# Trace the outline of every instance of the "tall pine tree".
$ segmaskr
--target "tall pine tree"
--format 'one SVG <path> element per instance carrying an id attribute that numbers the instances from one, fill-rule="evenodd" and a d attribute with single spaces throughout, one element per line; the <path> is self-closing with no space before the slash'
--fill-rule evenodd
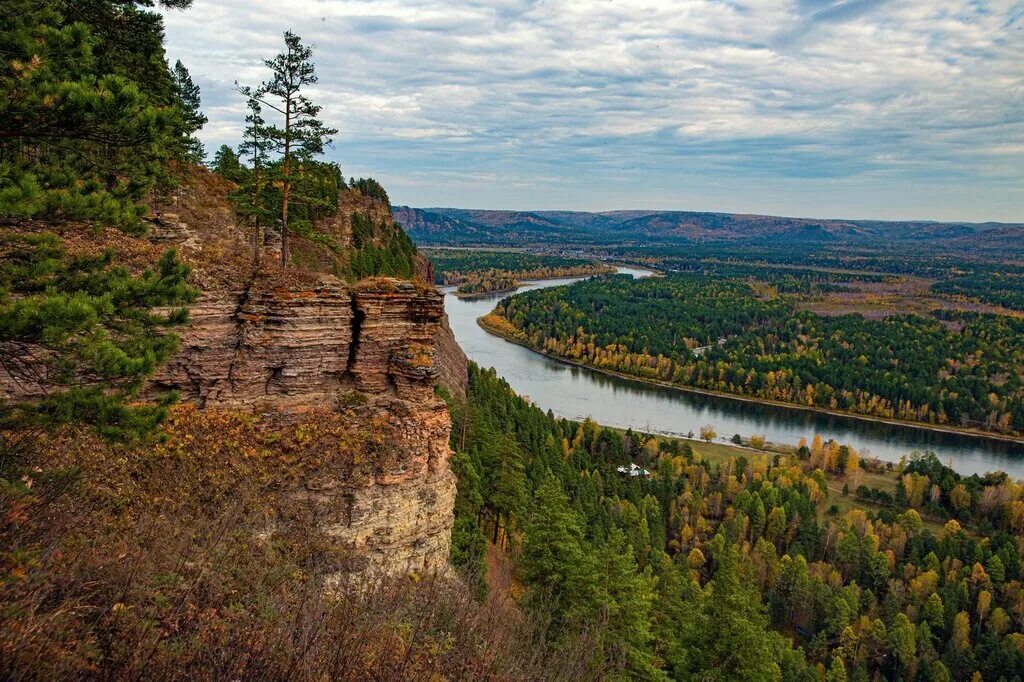
<path id="1" fill-rule="evenodd" d="M 277 112 L 282 118 L 282 126 L 268 126 L 267 134 L 274 151 L 280 154 L 281 162 L 278 179 L 281 187 L 281 262 L 286 265 L 289 255 L 288 235 L 289 221 L 289 205 L 296 174 L 302 164 L 323 153 L 324 147 L 330 144 L 330 136 L 338 131 L 325 126 L 318 118 L 321 107 L 314 104 L 303 92 L 305 88 L 318 82 L 312 57 L 312 49 L 302 44 L 301 38 L 290 31 L 284 33 L 285 51 L 264 63 L 272 72 L 272 77 L 258 88 L 253 95 L 263 105 Z"/>
<path id="2" fill-rule="evenodd" d="M 164 58 L 161 15 L 143 9 L 152 2 L 137 3 L 120 0 L 87 0 L 71 3 L 56 0 L 5 0 L 0 42 L 0 220 L 51 216 L 78 219 L 95 219 L 122 226 L 136 226 L 143 209 L 139 203 L 166 173 L 166 161 L 181 152 L 201 119 L 196 93 L 194 110 L 186 105 Z M 179 0 L 161 4 L 183 8 L 189 3 Z"/>
<path id="3" fill-rule="evenodd" d="M 200 89 L 193 81 L 187 69 L 181 61 L 176 60 L 173 70 L 174 78 L 178 96 L 181 103 L 183 128 L 182 135 L 184 149 L 183 157 L 186 161 L 196 164 L 202 163 L 205 158 L 205 152 L 203 144 L 196 136 L 196 132 L 202 128 L 209 120 L 201 110 Z"/>
<path id="4" fill-rule="evenodd" d="M 238 212 L 251 220 L 253 229 L 252 247 L 254 265 L 259 266 L 262 240 L 262 228 L 271 219 L 272 214 L 268 207 L 268 198 L 265 194 L 269 184 L 268 174 L 270 166 L 269 152 L 271 148 L 271 142 L 267 125 L 262 115 L 262 106 L 256 94 L 250 88 L 239 88 L 240 92 L 246 95 L 249 112 L 246 117 L 246 127 L 239 152 L 250 161 L 249 172 L 245 174 L 238 190 L 232 195 Z"/>
<path id="5" fill-rule="evenodd" d="M 561 484 L 549 472 L 544 471 L 536 491 L 525 528 L 520 562 L 525 580 L 530 587 L 527 603 L 536 611 L 546 613 L 552 620 L 552 632 L 557 636 L 567 636 L 589 624 L 595 624 L 600 594 L 598 570 L 594 555 L 584 538 L 583 520 L 571 507 Z"/>

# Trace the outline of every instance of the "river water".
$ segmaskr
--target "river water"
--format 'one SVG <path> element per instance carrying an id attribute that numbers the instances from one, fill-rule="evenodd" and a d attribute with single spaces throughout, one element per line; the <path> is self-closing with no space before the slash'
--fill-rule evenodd
<path id="1" fill-rule="evenodd" d="M 498 294 L 469 300 L 459 299 L 446 287 L 445 305 L 455 337 L 470 359 L 483 367 L 494 367 L 516 392 L 560 417 L 581 420 L 589 416 L 600 424 L 672 435 L 696 434 L 702 425 L 712 424 L 720 436 L 764 434 L 769 442 L 796 444 L 802 436 L 810 442 L 815 434 L 852 446 L 864 455 L 894 461 L 916 450 L 931 450 L 960 473 L 971 474 L 1003 469 L 1016 478 L 1024 478 L 1024 444 L 1013 443 L 888 424 L 684 392 L 602 374 L 593 370 L 567 365 L 485 332 L 475 321 L 492 310 L 497 301 L 509 294 Z M 573 283 L 575 278 L 530 283 L 520 288 L 519 292 Z M 621 267 L 619 272 L 637 277 L 649 275 L 647 271 Z"/>

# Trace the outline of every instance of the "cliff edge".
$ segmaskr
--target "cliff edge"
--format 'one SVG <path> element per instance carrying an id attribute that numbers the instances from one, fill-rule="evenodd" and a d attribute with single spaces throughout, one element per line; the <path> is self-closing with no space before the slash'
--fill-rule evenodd
<path id="1" fill-rule="evenodd" d="M 446 571 L 456 482 L 448 466 L 451 422 L 447 407 L 433 389 L 440 382 L 456 393 L 464 391 L 466 362 L 446 323 L 442 296 L 427 280 L 372 277 L 357 280 L 344 276 L 346 264 L 361 256 L 353 242 L 353 220 L 359 221 L 361 245 L 382 251 L 402 234 L 380 202 L 346 188 L 339 197 L 340 210 L 320 226 L 327 238 L 294 237 L 295 265 L 279 266 L 270 247 L 254 267 L 252 237 L 238 223 L 227 201 L 230 182 L 202 169 L 193 169 L 167 204 L 156 208 L 143 238 L 85 224 L 23 225 L 18 228 L 55 231 L 71 252 L 115 251 L 119 263 L 137 271 L 150 265 L 170 246 L 193 268 L 189 279 L 201 292 L 186 326 L 175 331 L 182 338 L 177 354 L 157 372 L 143 393 L 144 397 L 175 390 L 186 405 L 173 409 L 170 423 L 202 432 L 209 423 L 233 414 L 254 422 L 262 434 L 277 432 L 283 443 L 296 434 L 307 434 L 300 447 L 301 475 L 266 479 L 264 522 L 250 528 L 255 539 L 293 531 L 298 517 L 308 533 L 322 535 L 333 554 L 344 559 L 325 572 L 329 581 L 368 571 L 374 574 Z M 0 374 L 0 388 L 7 399 L 34 391 L 9 375 Z M 240 442 L 206 464 L 214 468 L 244 456 L 246 446 Z M 414 253 L 413 272 L 429 272 L 429 261 Z M 263 439 L 257 450 L 275 457 L 273 442 Z M 312 512 L 298 516 L 284 512 L 300 504 Z"/>

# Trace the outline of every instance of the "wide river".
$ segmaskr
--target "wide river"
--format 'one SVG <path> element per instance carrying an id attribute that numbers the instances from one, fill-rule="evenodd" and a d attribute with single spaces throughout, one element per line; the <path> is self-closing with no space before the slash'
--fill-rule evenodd
<path id="1" fill-rule="evenodd" d="M 487 333 L 475 321 L 492 310 L 496 302 L 509 294 L 497 294 L 470 300 L 457 299 L 446 287 L 445 305 L 455 337 L 470 359 L 483 367 L 494 367 L 516 392 L 558 416 L 578 420 L 589 417 L 604 425 L 681 436 L 710 423 L 720 436 L 764 434 L 769 442 L 796 444 L 802 436 L 810 441 L 815 434 L 852 446 L 866 455 L 893 461 L 916 450 L 932 450 L 959 472 L 969 474 L 1003 469 L 1016 478 L 1024 478 L 1024 445 L 1000 441 L 856 419 L 680 391 L 610 376 L 589 369 L 567 365 Z M 520 288 L 519 292 L 567 284 L 578 279 L 563 279 L 530 283 Z M 641 277 L 651 274 L 646 271 L 620 267 L 620 273 Z"/>

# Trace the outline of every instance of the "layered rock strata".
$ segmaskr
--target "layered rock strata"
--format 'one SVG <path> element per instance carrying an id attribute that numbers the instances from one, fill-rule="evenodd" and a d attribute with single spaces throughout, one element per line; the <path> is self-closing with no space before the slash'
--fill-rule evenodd
<path id="1" fill-rule="evenodd" d="M 432 367 L 432 345 L 439 329 L 443 311 L 443 297 L 436 289 L 406 281 L 381 278 L 366 280 L 357 285 L 354 297 L 356 315 L 355 326 L 357 330 L 352 369 L 359 390 L 375 393 L 385 390 L 393 380 L 391 360 L 411 347 L 431 349 L 430 363 Z M 431 384 L 437 373 L 432 372 L 428 380 Z"/>
<path id="2" fill-rule="evenodd" d="M 266 279 L 258 278 L 245 291 L 236 293 L 213 293 L 206 295 L 190 311 L 191 323 L 181 336 L 181 349 L 154 380 L 154 387 L 178 389 L 184 399 L 197 401 L 201 405 L 253 406 L 261 402 L 300 403 L 329 397 L 352 383 L 348 373 L 353 336 L 354 313 L 352 292 L 342 283 L 324 283 L 314 287 L 299 289 L 275 285 Z"/>
<path id="3" fill-rule="evenodd" d="M 322 472 L 316 470 L 286 496 L 313 504 L 316 527 L 308 529 L 331 537 L 339 553 L 349 558 L 347 571 L 340 571 L 331 579 L 341 582 L 347 574 L 364 575 L 447 570 L 456 481 L 448 466 L 451 422 L 446 404 L 433 393 L 439 373 L 435 363 L 435 340 L 442 326 L 443 296 L 432 287 L 403 280 L 376 278 L 351 286 L 331 276 L 297 282 L 278 271 L 258 274 L 242 291 L 208 290 L 191 309 L 191 322 L 180 333 L 180 350 L 152 382 L 150 391 L 177 390 L 183 399 L 212 409 L 293 415 L 280 429 L 301 429 L 306 415 L 333 409 L 351 428 L 380 439 L 381 450 L 369 473 L 343 477 L 325 463 Z M 19 384 L 0 377 L 0 388 L 7 397 L 19 395 Z M 324 441 L 324 453 L 346 447 L 342 441 Z"/>
<path id="4" fill-rule="evenodd" d="M 448 468 L 450 417 L 443 401 L 434 395 L 435 382 L 455 393 L 465 392 L 466 361 L 444 319 L 443 296 L 430 285 L 379 277 L 352 285 L 315 268 L 277 267 L 273 249 L 264 247 L 260 272 L 252 273 L 251 234 L 237 225 L 233 210 L 224 200 L 230 183 L 199 169 L 173 200 L 174 210 L 151 217 L 149 240 L 129 238 L 110 230 L 97 237 L 96 229 L 69 227 L 60 235 L 70 244 L 113 246 L 135 271 L 152 263 L 161 248 L 173 246 L 192 269 L 191 282 L 204 293 L 190 309 L 191 322 L 175 331 L 181 338 L 179 353 L 156 374 L 143 396 L 171 390 L 202 408 L 253 413 L 258 420 L 273 414 L 287 434 L 298 433 L 326 411 L 356 431 L 380 437 L 380 452 L 355 475 L 340 474 L 327 460 L 360 455 L 341 438 L 319 444 L 325 464 L 301 481 L 292 481 L 282 472 L 281 490 L 291 501 L 308 501 L 314 508 L 312 533 L 327 534 L 358 574 L 443 570 L 447 565 L 456 480 Z M 368 213 L 376 224 L 392 224 L 386 205 L 347 191 L 334 224 L 338 244 L 349 244 L 352 212 Z M 30 364 L 22 374 L 0 367 L 0 399 L 34 398 L 46 393 L 47 387 Z M 432 276 L 427 260 L 418 258 L 416 272 L 428 282 Z"/>
<path id="5" fill-rule="evenodd" d="M 226 297 L 214 297 L 194 307 L 191 327 L 183 334 L 181 351 L 157 381 L 164 387 L 175 387 L 187 398 L 204 405 L 285 408 L 339 403 L 349 399 L 369 404 L 359 411 L 367 429 L 387 429 L 385 462 L 372 477 L 346 480 L 310 478 L 294 495 L 315 505 L 319 528 L 350 558 L 349 575 L 446 570 L 456 482 L 448 466 L 451 422 L 446 405 L 432 393 L 438 373 L 434 365 L 434 344 L 443 314 L 443 298 L 435 289 L 403 280 L 376 278 L 351 287 L 329 277 L 312 287 L 295 287 L 260 276 L 233 301 Z M 345 580 L 341 572 L 334 579 Z"/>
<path id="6" fill-rule="evenodd" d="M 438 332 L 434 339 L 435 363 L 438 374 L 438 384 L 444 387 L 455 397 L 465 397 L 468 386 L 468 359 L 464 352 L 457 342 L 446 315 L 442 319 Z"/>
<path id="7" fill-rule="evenodd" d="M 318 530 L 336 544 L 345 560 L 344 568 L 329 578 L 330 583 L 342 583 L 383 574 L 447 572 L 455 493 L 455 478 L 448 466 L 451 422 L 445 403 L 436 397 L 413 403 L 405 399 L 385 395 L 359 411 L 363 418 L 380 430 L 388 451 L 386 459 L 367 480 L 340 480 L 329 474 L 312 476 L 290 495 L 293 499 L 312 505 L 319 524 Z"/>

